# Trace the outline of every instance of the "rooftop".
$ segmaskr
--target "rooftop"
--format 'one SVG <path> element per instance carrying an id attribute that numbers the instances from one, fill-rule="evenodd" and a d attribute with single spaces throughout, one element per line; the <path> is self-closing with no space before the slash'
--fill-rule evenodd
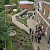
<path id="1" fill-rule="evenodd" d="M 4 7 L 15 6 L 17 5 L 15 4 L 11 4 L 13 5 L 7 4 L 9 5 L 4 5 Z"/>
<path id="2" fill-rule="evenodd" d="M 17 3 L 22 4 L 33 4 L 35 2 L 27 1 L 20 1 Z"/>

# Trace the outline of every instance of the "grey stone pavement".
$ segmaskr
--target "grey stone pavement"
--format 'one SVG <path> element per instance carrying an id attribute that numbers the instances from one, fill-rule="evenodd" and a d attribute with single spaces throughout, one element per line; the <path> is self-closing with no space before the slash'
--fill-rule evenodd
<path id="1" fill-rule="evenodd" d="M 40 43 L 38 43 L 34 41 L 33 42 L 33 46 L 34 50 L 37 50 L 37 46 L 41 47 L 40 48 L 40 50 L 50 50 L 50 46 L 49 48 L 46 40 L 43 36 Z M 33 28 L 31 29 L 35 29 L 36 23 L 36 21 L 31 19 L 32 18 L 29 19 L 28 17 L 27 22 L 28 27 Z"/>
<path id="2" fill-rule="evenodd" d="M 37 46 L 41 47 L 40 48 L 40 50 L 50 50 L 50 48 L 47 43 L 47 42 L 43 36 L 40 42 L 41 43 L 38 43 L 34 41 L 33 40 L 33 44 L 34 50 L 37 50 Z"/>
<path id="3" fill-rule="evenodd" d="M 37 22 L 36 21 L 31 18 L 33 17 L 31 17 L 27 19 L 27 26 L 30 28 L 35 30 L 35 27 Z"/>

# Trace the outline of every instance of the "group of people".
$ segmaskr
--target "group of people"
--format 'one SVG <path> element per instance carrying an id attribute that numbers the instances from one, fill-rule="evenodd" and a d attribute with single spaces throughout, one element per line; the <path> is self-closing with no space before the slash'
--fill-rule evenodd
<path id="1" fill-rule="evenodd" d="M 39 26 L 36 26 L 36 29 L 32 31 L 31 27 L 30 30 L 31 35 L 32 33 L 32 42 L 34 38 L 36 42 L 40 43 L 41 37 L 44 36 L 45 32 L 45 30 L 40 27 L 42 26 L 37 27 Z"/>
<path id="2" fill-rule="evenodd" d="M 32 41 L 35 39 L 36 42 L 40 43 L 42 35 L 43 37 L 45 33 L 45 30 L 40 26 L 36 26 L 36 29 L 34 30 L 33 31 L 30 27 L 30 32 L 32 36 Z M 37 46 L 37 50 L 40 50 L 40 48 L 41 47 Z"/>
<path id="3" fill-rule="evenodd" d="M 32 41 L 34 41 L 34 40 L 39 43 L 40 43 L 42 37 L 44 36 L 45 38 L 45 29 L 41 27 L 43 26 L 38 25 L 40 26 L 36 26 L 35 30 L 32 30 L 30 27 L 30 33 L 32 36 Z M 48 45 L 49 47 L 50 45 L 50 34 L 47 41 Z"/>

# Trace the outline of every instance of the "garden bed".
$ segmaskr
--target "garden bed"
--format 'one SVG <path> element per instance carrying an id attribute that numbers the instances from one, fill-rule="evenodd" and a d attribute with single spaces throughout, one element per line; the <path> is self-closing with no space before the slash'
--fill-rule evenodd
<path id="1" fill-rule="evenodd" d="M 27 25 L 27 18 L 23 19 L 21 19 L 18 17 L 15 18 L 20 22 L 25 25 Z"/>
<path id="2" fill-rule="evenodd" d="M 21 49 L 26 50 L 33 50 L 33 48 L 31 40 L 30 35 L 16 26 L 15 27 L 16 34 L 13 38 L 13 42 L 15 47 L 15 50 L 21 50 L 19 49 L 23 50 Z"/>

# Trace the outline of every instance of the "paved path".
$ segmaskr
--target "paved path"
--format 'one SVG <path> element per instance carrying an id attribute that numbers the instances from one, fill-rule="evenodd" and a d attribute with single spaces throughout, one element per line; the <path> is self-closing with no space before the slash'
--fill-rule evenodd
<path id="1" fill-rule="evenodd" d="M 36 21 L 31 18 L 28 18 L 27 20 L 27 24 L 29 28 L 31 28 L 35 30 L 36 22 Z"/>
<path id="2" fill-rule="evenodd" d="M 37 50 L 37 46 L 40 46 L 40 49 L 43 50 L 50 50 L 47 43 L 46 39 L 45 39 L 43 36 L 40 44 L 34 41 L 33 44 L 34 50 Z M 31 29 L 35 29 L 36 23 L 36 21 L 31 19 L 31 18 L 27 20 L 27 23 L 28 27 L 33 28 Z"/>
<path id="3" fill-rule="evenodd" d="M 40 43 L 38 43 L 34 41 L 33 44 L 34 50 L 37 50 L 37 46 L 41 47 L 40 48 L 40 50 L 50 50 L 50 48 L 48 46 L 47 42 L 43 36 L 42 39 Z"/>

